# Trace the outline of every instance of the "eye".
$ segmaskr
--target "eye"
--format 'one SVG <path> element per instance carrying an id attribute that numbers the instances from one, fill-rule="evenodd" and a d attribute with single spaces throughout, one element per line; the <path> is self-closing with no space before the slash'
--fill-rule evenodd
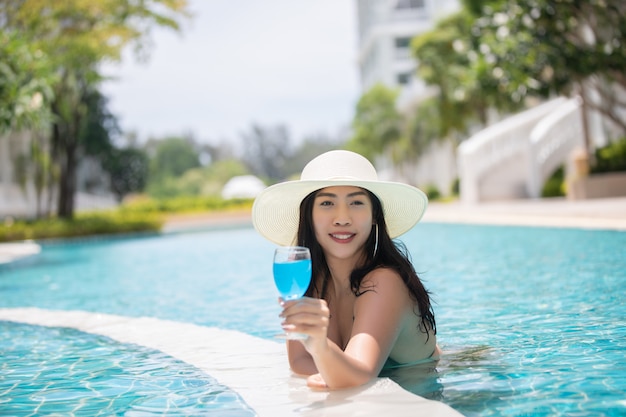
<path id="1" fill-rule="evenodd" d="M 333 203 L 329 200 L 324 200 L 319 203 L 320 206 L 331 206 Z"/>
<path id="2" fill-rule="evenodd" d="M 363 205 L 365 204 L 364 201 L 360 200 L 355 200 L 350 204 L 355 205 Z"/>

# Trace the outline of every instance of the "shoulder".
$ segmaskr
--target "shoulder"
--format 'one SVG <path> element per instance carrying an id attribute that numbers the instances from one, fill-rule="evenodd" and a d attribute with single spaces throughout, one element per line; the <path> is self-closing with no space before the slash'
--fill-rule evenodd
<path id="1" fill-rule="evenodd" d="M 398 272 L 391 268 L 377 268 L 366 275 L 361 283 L 360 294 L 355 300 L 354 309 L 354 316 L 358 319 L 358 324 L 366 327 L 379 325 L 383 327 L 389 327 L 391 323 L 397 323 L 390 326 L 394 328 L 399 328 L 397 324 L 403 322 L 403 318 L 409 317 L 413 311 L 413 302 L 407 287 Z"/>
<path id="2" fill-rule="evenodd" d="M 380 267 L 373 270 L 366 275 L 363 280 L 360 287 L 360 291 L 364 294 L 368 292 L 373 292 L 382 295 L 391 294 L 389 295 L 394 295 L 398 293 L 408 293 L 407 288 L 402 278 L 398 272 L 392 268 L 384 267 Z"/>

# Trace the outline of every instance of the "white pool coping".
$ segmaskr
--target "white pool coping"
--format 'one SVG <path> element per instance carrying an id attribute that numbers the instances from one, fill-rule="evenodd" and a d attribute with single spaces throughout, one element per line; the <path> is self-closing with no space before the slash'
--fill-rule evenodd
<path id="1" fill-rule="evenodd" d="M 412 417 L 418 415 L 433 417 L 456 417 L 462 415 L 441 402 L 426 399 L 405 390 L 388 378 L 379 378 L 364 386 L 351 389 L 331 391 L 315 391 L 308 388 L 304 379 L 289 372 L 284 344 L 235 331 L 146 317 L 137 318 L 80 311 L 47 310 L 36 308 L 1 308 L 0 320 L 52 327 L 65 327 L 105 336 L 122 343 L 131 343 L 158 350 L 199 368 L 240 395 L 245 402 L 261 417 L 303 416 L 312 417 L 377 416 Z"/>
<path id="2" fill-rule="evenodd" d="M 570 200 L 563 198 L 524 199 L 523 200 L 483 202 L 478 204 L 470 204 L 457 201 L 448 203 L 436 202 L 429 203 L 429 206 L 423 217 L 422 222 L 436 222 L 462 224 L 501 225 L 570 228 L 598 230 L 609 230 L 626 231 L 626 197 L 613 197 L 615 198 L 580 200 Z"/>
<path id="3" fill-rule="evenodd" d="M 0 265 L 9 263 L 19 259 L 39 254 L 41 251 L 41 246 L 35 242 L 29 241 L 19 241 L 21 242 L 0 243 Z"/>

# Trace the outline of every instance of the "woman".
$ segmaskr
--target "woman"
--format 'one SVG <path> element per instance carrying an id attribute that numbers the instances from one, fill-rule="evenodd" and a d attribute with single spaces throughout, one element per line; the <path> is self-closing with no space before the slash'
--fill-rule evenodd
<path id="1" fill-rule="evenodd" d="M 405 184 L 379 181 L 373 165 L 362 156 L 348 151 L 331 151 L 316 157 L 304 168 L 300 180 L 281 183 L 267 188 L 256 198 L 253 208 L 253 223 L 260 234 L 276 244 L 306 246 L 311 250 L 313 270 L 311 283 L 304 298 L 286 302 L 280 299 L 284 331 L 307 334 L 306 340 L 288 341 L 287 346 L 290 367 L 295 373 L 308 376 L 307 383 L 312 388 L 345 388 L 361 385 L 376 377 L 383 368 L 411 365 L 437 361 L 440 353 L 436 343 L 436 325 L 428 291 L 423 286 L 409 260 L 404 246 L 391 240 L 412 228 L 421 218 L 426 208 L 428 198 L 419 189 Z"/>

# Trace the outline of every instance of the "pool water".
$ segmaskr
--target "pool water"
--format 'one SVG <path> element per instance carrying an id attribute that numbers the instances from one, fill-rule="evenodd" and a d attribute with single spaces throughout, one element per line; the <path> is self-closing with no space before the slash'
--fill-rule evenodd
<path id="1" fill-rule="evenodd" d="M 446 403 L 467 416 L 546 416 L 569 415 L 613 416 L 626 415 L 626 232 L 609 231 L 422 223 L 402 237 L 427 288 L 433 293 L 439 341 L 446 354 L 435 369 L 400 369 L 388 375 L 410 391 Z M 131 316 L 149 316 L 237 330 L 268 339 L 279 330 L 278 307 L 271 272 L 273 247 L 249 227 L 135 238 L 46 243 L 40 255 L 0 268 L 0 308 L 33 306 L 50 309 L 81 310 Z M 248 415 L 252 411 L 234 394 L 188 365 L 156 352 L 140 353 L 158 358 L 155 362 L 180 375 L 180 384 L 171 390 L 174 399 L 188 380 L 208 385 L 200 390 L 197 402 L 223 416 L 225 398 L 231 400 L 233 415 Z M 34 373 L 26 390 L 2 394 L 34 370 L 20 370 L 17 377 L 0 372 L 0 411 L 7 398 L 25 406 L 11 415 L 28 415 L 28 391 L 50 387 L 52 376 Z M 14 348 L 14 339 L 24 338 L 23 334 L 37 334 L 37 343 L 57 344 L 59 329 L 46 330 L 33 326 L 3 323 L 1 331 L 11 336 L 0 340 L 0 370 L 13 366 L 4 353 Z M 133 356 L 142 349 L 114 343 L 109 360 L 125 364 L 114 371 L 134 379 L 143 372 L 127 369 L 124 354 L 116 360 L 116 352 L 129 348 Z M 102 338 L 75 331 L 78 348 L 86 361 Z M 48 361 L 64 349 L 43 349 L 35 361 Z M 167 398 L 163 391 L 171 388 L 165 383 L 157 387 L 155 398 Z M 115 376 L 102 375 L 113 380 L 111 391 L 119 393 Z M 67 394 L 68 407 L 79 401 L 75 395 Z M 151 411 L 158 415 L 167 407 L 163 403 Z M 131 403 L 138 395 L 131 393 L 126 396 Z M 53 401 L 63 401 L 63 393 Z"/>
<path id="2" fill-rule="evenodd" d="M 160 352 L 129 344 L 121 344 L 107 338 L 64 328 L 55 328 L 0 322 L 0 334 L 12 336 L 2 342 L 0 372 L 0 415 L 48 415 L 99 416 L 122 415 L 131 416 L 164 415 L 204 416 L 209 413 L 242 417 L 251 417 L 255 414 L 238 395 L 199 370 Z"/>

